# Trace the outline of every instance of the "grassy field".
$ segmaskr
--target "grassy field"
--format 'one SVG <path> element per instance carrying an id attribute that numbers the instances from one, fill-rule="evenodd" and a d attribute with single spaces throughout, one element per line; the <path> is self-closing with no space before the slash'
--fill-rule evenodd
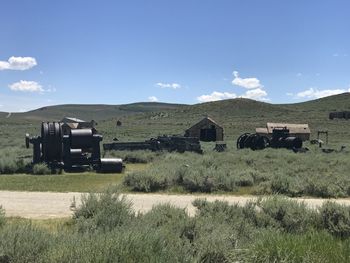
<path id="1" fill-rule="evenodd" d="M 335 110 L 349 110 L 350 94 L 347 93 L 304 103 L 277 105 L 243 99 L 228 100 L 194 105 L 184 105 L 153 103 L 139 103 L 127 105 L 67 105 L 48 107 L 27 113 L 13 114 L 8 118 L 6 113 L 0 114 L 0 190 L 42 190 L 61 191 L 101 189 L 102 186 L 111 183 L 123 183 L 126 190 L 137 191 L 206 192 L 216 192 L 261 194 L 280 193 L 292 196 L 307 195 L 325 197 L 338 197 L 349 196 L 350 192 L 349 177 L 350 121 L 342 120 L 328 120 L 328 112 Z M 33 135 L 39 134 L 41 120 L 57 120 L 64 116 L 72 116 L 89 120 L 95 118 L 98 122 L 98 130 L 104 137 L 104 142 L 109 142 L 116 136 L 120 141 L 143 140 L 163 134 L 183 134 L 184 130 L 205 116 L 210 115 L 224 127 L 225 140 L 228 144 L 228 151 L 224 153 L 213 153 L 213 144 L 203 144 L 204 154 L 157 154 L 146 152 L 107 152 L 102 155 L 120 157 L 127 161 L 127 167 L 132 170 L 132 163 L 148 163 L 147 169 L 128 173 L 124 180 L 121 176 L 85 174 L 81 175 L 67 174 L 55 176 L 33 176 L 27 174 L 32 150 L 24 148 L 24 134 L 27 132 Z M 312 131 L 311 138 L 316 138 L 317 130 L 329 130 L 329 144 L 323 147 L 338 149 L 343 145 L 347 147 L 344 153 L 323 154 L 317 147 L 306 144 L 311 150 L 305 154 L 295 154 L 289 151 L 269 149 L 255 152 L 250 150 L 236 151 L 235 141 L 239 135 L 245 132 L 254 132 L 255 128 L 264 126 L 268 122 L 309 123 Z M 122 126 L 116 126 L 116 120 L 122 120 Z"/>
<path id="2" fill-rule="evenodd" d="M 121 174 L 103 174 L 90 172 L 80 173 L 69 173 L 46 175 L 17 174 L 7 175 L 0 175 L 0 190 L 21 191 L 43 191 L 66 192 L 99 192 L 109 186 L 122 184 L 123 179 L 126 173 L 136 172 L 137 171 L 147 169 L 147 164 L 128 164 L 126 170 Z"/>
<path id="3" fill-rule="evenodd" d="M 210 146 L 214 147 L 214 144 L 205 144 L 207 149 L 203 155 L 191 153 L 180 154 L 176 153 L 170 153 L 153 160 L 148 169 L 129 173 L 124 179 L 124 185 L 133 191 L 151 192 L 160 191 L 220 193 L 225 192 L 232 194 L 281 194 L 292 196 L 337 197 L 345 197 L 350 195 L 350 183 L 349 172 L 350 168 L 349 157 L 349 152 L 325 154 L 317 146 L 309 145 L 309 152 L 296 154 L 286 149 L 266 149 L 262 151 L 252 151 L 248 149 L 238 151 L 232 148 L 233 142 L 229 145 L 231 150 L 221 153 L 212 151 Z"/>
<path id="4" fill-rule="evenodd" d="M 210 203 L 199 199 L 193 203 L 199 209 L 195 217 L 189 217 L 184 210 L 167 205 L 158 205 L 145 214 L 135 214 L 130 208 L 130 203 L 124 199 L 120 199 L 115 191 L 110 190 L 99 195 L 91 194 L 83 198 L 83 206 L 76 211 L 71 219 L 57 220 L 29 220 L 14 218 L 4 218 L 0 208 L 0 262 L 135 262 L 301 262 L 350 262 L 350 208 L 329 202 L 316 210 L 307 209 L 305 205 L 276 196 L 270 198 L 249 203 L 242 207 L 221 202 Z"/>

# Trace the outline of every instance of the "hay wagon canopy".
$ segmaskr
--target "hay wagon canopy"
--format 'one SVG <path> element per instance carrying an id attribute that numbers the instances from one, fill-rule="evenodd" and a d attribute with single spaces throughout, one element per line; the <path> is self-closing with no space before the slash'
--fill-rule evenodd
<path id="1" fill-rule="evenodd" d="M 266 128 L 256 128 L 256 133 L 263 135 L 272 135 L 274 129 L 279 128 L 287 128 L 292 136 L 298 137 L 302 139 L 303 141 L 311 139 L 310 138 L 311 131 L 308 124 L 301 124 L 281 123 L 267 123 Z"/>
<path id="2" fill-rule="evenodd" d="M 200 139 L 202 141 L 223 141 L 224 136 L 223 127 L 222 127 L 215 121 L 211 118 L 210 117 L 206 117 L 185 131 L 185 136 L 188 137 L 196 137 Z"/>

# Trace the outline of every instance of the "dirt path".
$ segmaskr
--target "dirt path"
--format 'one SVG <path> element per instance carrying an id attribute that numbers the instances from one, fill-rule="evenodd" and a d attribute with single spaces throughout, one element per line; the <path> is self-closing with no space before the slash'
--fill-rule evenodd
<path id="1" fill-rule="evenodd" d="M 81 193 L 65 193 L 43 192 L 26 192 L 0 191 L 0 203 L 6 212 L 6 216 L 17 216 L 26 218 L 39 219 L 59 218 L 68 217 L 72 215 L 71 205 L 74 199 L 77 206 L 80 204 Z M 126 196 L 133 204 L 134 210 L 138 212 L 145 212 L 150 210 L 155 205 L 162 203 L 170 203 L 178 207 L 185 208 L 190 215 L 194 215 L 196 209 L 192 206 L 192 202 L 197 198 L 205 198 L 209 201 L 222 200 L 226 201 L 232 204 L 235 203 L 244 204 L 249 200 L 256 198 L 252 196 L 239 196 L 217 195 L 177 195 L 155 194 L 126 194 Z M 313 208 L 321 205 L 327 199 L 295 198 L 295 200 L 304 201 L 308 206 Z M 336 199 L 335 202 L 342 204 L 350 205 L 350 199 Z"/>

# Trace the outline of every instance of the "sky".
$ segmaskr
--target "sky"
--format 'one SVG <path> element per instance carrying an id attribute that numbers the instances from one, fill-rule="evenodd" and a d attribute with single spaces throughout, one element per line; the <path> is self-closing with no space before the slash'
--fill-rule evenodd
<path id="1" fill-rule="evenodd" d="M 189 0 L 137 0 L 119 1 L 93 0 L 89 1 L 71 0 L 50 1 L 44 0 L 2 0 L 0 6 L 0 111 L 25 111 L 44 106 L 70 103 L 85 104 L 121 104 L 150 101 L 192 104 L 216 100 L 244 97 L 271 103 L 294 103 L 350 91 L 350 1 L 346 0 Z"/>

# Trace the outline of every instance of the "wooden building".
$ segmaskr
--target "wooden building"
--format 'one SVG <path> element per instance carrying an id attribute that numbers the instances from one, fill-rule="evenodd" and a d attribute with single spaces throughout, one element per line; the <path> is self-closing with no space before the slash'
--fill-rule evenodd
<path id="1" fill-rule="evenodd" d="M 217 123 L 212 119 L 210 117 L 206 117 L 185 131 L 185 136 L 188 137 L 196 137 L 200 139 L 202 141 L 223 141 L 224 137 L 224 135 L 223 128 Z"/>

